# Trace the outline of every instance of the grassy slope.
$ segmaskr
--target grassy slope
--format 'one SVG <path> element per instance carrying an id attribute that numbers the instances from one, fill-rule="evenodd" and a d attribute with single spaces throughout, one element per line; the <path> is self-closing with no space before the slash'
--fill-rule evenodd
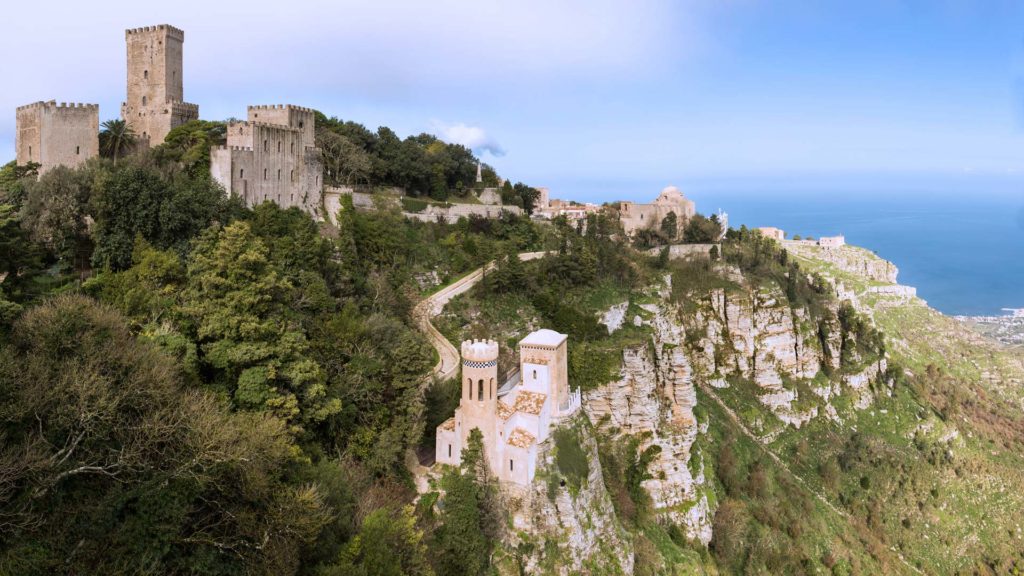
<path id="1" fill-rule="evenodd" d="M 892 397 L 883 398 L 866 411 L 845 414 L 843 426 L 818 419 L 807 430 L 785 434 L 775 443 L 780 452 L 794 453 L 800 441 L 809 442 L 811 459 L 792 458 L 809 479 L 822 479 L 814 470 L 823 460 L 840 454 L 848 430 L 856 430 L 872 440 L 871 457 L 877 459 L 873 466 L 853 462 L 834 493 L 840 497 L 861 499 L 877 509 L 875 524 L 913 562 L 928 573 L 950 573 L 980 569 L 1006 570 L 1010 559 L 1021 560 L 1022 539 L 1020 511 L 1024 509 L 1024 465 L 1019 424 L 1024 415 L 1021 407 L 1024 355 L 974 334 L 960 323 L 929 308 L 919 299 L 906 300 L 866 293 L 868 286 L 877 284 L 839 270 L 823 261 L 800 257 L 803 268 L 831 277 L 856 293 L 862 307 L 886 335 L 891 357 L 919 377 L 912 388 L 897 386 Z M 932 387 L 924 376 L 930 364 L 948 375 L 943 388 Z M 938 410 L 945 401 L 955 404 L 952 410 Z M 863 477 L 869 488 L 858 488 Z M 876 257 L 863 250 L 866 258 Z"/>

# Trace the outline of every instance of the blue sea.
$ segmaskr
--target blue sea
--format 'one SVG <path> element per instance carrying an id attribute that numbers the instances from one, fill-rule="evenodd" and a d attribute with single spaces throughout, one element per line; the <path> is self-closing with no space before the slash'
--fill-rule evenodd
<path id="1" fill-rule="evenodd" d="M 686 195 L 695 201 L 699 212 L 710 215 L 720 208 L 729 214 L 730 226 L 776 226 L 791 234 L 818 236 L 844 234 L 848 243 L 867 248 L 898 265 L 900 283 L 917 287 L 918 295 L 939 311 L 951 315 L 1001 315 L 1004 308 L 1024 308 L 1024 179 L 964 177 L 902 183 L 854 182 L 847 183 L 781 182 L 676 182 Z M 638 194 L 619 194 L 607 188 L 598 195 L 648 202 L 661 190 L 653 183 L 643 185 L 653 190 Z"/>

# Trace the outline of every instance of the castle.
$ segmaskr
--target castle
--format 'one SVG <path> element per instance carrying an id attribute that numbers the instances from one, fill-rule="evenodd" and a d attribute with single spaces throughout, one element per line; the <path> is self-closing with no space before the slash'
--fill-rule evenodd
<path id="1" fill-rule="evenodd" d="M 228 124 L 226 145 L 211 149 L 211 176 L 231 193 L 240 196 L 249 207 L 270 199 L 285 208 L 296 206 L 316 215 L 320 206 L 323 174 L 321 151 L 315 146 L 315 113 L 310 109 L 289 105 L 249 106 L 247 120 Z M 173 128 L 199 118 L 199 106 L 184 101 L 183 78 L 183 55 L 184 31 L 166 24 L 126 30 L 127 66 L 127 96 L 121 107 L 121 117 L 134 134 L 136 146 L 147 147 L 162 143 Z M 31 104 L 17 108 L 16 164 L 38 163 L 42 174 L 58 165 L 74 167 L 99 154 L 99 107 L 95 104 L 60 104 L 50 101 Z"/>
<path id="2" fill-rule="evenodd" d="M 297 206 L 312 214 L 317 213 L 321 203 L 323 170 L 320 149 L 315 146 L 315 114 L 313 110 L 291 105 L 271 105 L 267 106 L 248 106 L 248 120 L 230 123 L 227 128 L 227 145 L 211 149 L 210 176 L 232 193 L 242 198 L 247 206 L 253 206 L 267 200 L 271 200 L 284 208 Z"/>
<path id="3" fill-rule="evenodd" d="M 171 129 L 199 117 L 198 105 L 183 102 L 183 53 L 184 31 L 165 24 L 159 25 L 126 30 L 125 36 L 127 48 L 127 99 L 121 106 L 121 117 L 135 134 L 137 143 L 142 146 L 162 143 Z"/>
<path id="4" fill-rule="evenodd" d="M 536 472 L 538 445 L 548 440 L 552 425 L 578 412 L 581 406 L 580 390 L 571 391 L 568 382 L 567 336 L 548 329 L 541 329 L 530 334 L 519 342 L 520 364 L 518 375 L 499 387 L 497 365 L 499 350 L 497 342 L 487 340 L 464 341 L 461 346 L 462 368 L 460 404 L 454 416 L 438 426 L 436 433 L 436 462 L 458 466 L 472 430 L 477 428 L 482 435 L 485 457 L 490 469 L 500 480 L 524 486 L 532 482 Z"/>
<path id="5" fill-rule="evenodd" d="M 685 222 L 695 215 L 695 203 L 687 198 L 674 186 L 664 188 L 654 202 L 649 204 L 638 204 L 627 201 L 619 202 L 619 216 L 624 232 L 627 236 L 632 236 L 639 230 L 659 227 L 664 218 L 670 213 L 675 213 L 680 230 Z"/>
<path id="6" fill-rule="evenodd" d="M 52 101 L 38 102 L 19 107 L 16 111 L 16 164 L 23 165 L 37 162 L 41 174 L 59 165 L 74 167 L 99 154 L 98 132 L 99 128 L 99 112 L 97 104 L 59 103 Z"/>

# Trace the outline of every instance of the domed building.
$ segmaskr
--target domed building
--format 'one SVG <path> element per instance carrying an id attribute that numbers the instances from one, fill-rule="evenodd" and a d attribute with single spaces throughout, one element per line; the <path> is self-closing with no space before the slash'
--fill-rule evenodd
<path id="1" fill-rule="evenodd" d="M 670 213 L 674 213 L 677 219 L 679 230 L 695 213 L 695 203 L 691 200 L 687 199 L 677 187 L 671 185 L 664 188 L 654 202 L 649 204 L 639 204 L 627 201 L 619 202 L 619 216 L 624 232 L 628 236 L 633 236 L 638 230 L 659 227 L 666 216 Z"/>

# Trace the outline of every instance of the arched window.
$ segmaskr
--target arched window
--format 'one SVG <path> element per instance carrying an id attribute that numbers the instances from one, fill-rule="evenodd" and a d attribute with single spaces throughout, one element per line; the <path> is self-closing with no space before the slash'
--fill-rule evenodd
<path id="1" fill-rule="evenodd" d="M 468 395 L 469 399 L 472 400 L 473 398 L 473 384 L 472 379 L 467 379 Z"/>
<path id="2" fill-rule="evenodd" d="M 269 150 L 268 145 L 268 140 L 264 140 L 264 151 L 268 151 Z"/>
<path id="3" fill-rule="evenodd" d="M 142 98 L 142 104 L 144 107 L 147 103 L 147 98 L 148 97 L 144 96 Z"/>
<path id="4" fill-rule="evenodd" d="M 532 377 L 535 381 L 537 378 L 537 372 L 538 371 L 534 370 L 532 372 Z"/>
<path id="5" fill-rule="evenodd" d="M 144 79 L 148 79 L 148 70 L 144 70 Z"/>
<path id="6" fill-rule="evenodd" d="M 277 172 L 277 180 L 280 181 L 281 179 L 281 169 L 278 169 Z"/>
<path id="7" fill-rule="evenodd" d="M 76 155 L 79 155 L 80 153 L 80 146 L 76 146 Z"/>
<path id="8" fill-rule="evenodd" d="M 290 173 L 290 179 L 293 183 L 295 180 L 294 170 L 291 170 Z"/>
<path id="9" fill-rule="evenodd" d="M 448 457 L 451 458 L 452 456 L 452 446 L 450 443 L 448 446 Z"/>
<path id="10" fill-rule="evenodd" d="M 264 181 L 265 180 L 267 180 L 267 169 L 265 168 L 263 172 Z"/>
<path id="11" fill-rule="evenodd" d="M 495 381 L 492 377 L 489 382 L 489 392 L 490 396 L 488 396 L 492 399 L 494 398 L 496 393 L 495 385 Z"/>
<path id="12" fill-rule="evenodd" d="M 244 178 L 244 169 L 240 169 L 239 179 L 240 178 Z"/>
<path id="13" fill-rule="evenodd" d="M 480 401 L 484 400 L 483 395 L 483 391 L 484 381 L 485 380 L 481 379 L 478 382 L 478 390 L 477 399 Z"/>
<path id="14" fill-rule="evenodd" d="M 512 459 L 511 458 L 509 462 L 510 464 L 510 471 L 514 471 L 514 460 Z"/>

